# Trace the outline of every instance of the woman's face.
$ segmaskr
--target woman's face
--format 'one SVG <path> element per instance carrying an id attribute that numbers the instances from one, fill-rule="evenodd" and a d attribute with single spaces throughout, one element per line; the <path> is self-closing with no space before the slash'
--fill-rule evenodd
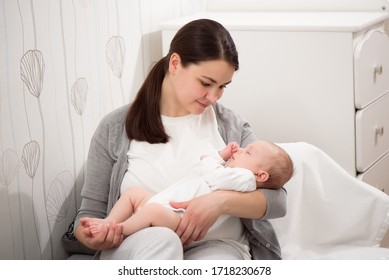
<path id="1" fill-rule="evenodd" d="M 171 86 L 169 95 L 170 99 L 168 104 L 170 108 L 167 108 L 176 116 L 180 116 L 190 114 L 201 114 L 206 108 L 214 103 L 222 97 L 225 88 L 231 81 L 235 70 L 233 66 L 224 60 L 217 60 L 205 61 L 198 64 L 191 64 L 186 67 L 182 66 L 180 58 L 177 54 L 173 54 L 170 61 L 169 68 L 170 84 Z"/>

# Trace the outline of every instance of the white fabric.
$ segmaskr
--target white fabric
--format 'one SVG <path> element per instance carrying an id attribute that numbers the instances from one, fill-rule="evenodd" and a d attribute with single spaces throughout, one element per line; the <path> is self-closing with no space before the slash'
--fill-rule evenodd
<path id="1" fill-rule="evenodd" d="M 199 164 L 201 155 L 211 153 L 215 150 L 219 150 L 226 145 L 221 137 L 217 127 L 217 122 L 213 107 L 209 106 L 201 115 L 189 115 L 181 117 L 170 117 L 162 116 L 162 120 L 166 131 L 171 138 L 169 142 L 165 144 L 150 144 L 146 142 L 131 141 L 130 148 L 128 153 L 129 161 L 129 165 L 121 186 L 121 192 L 124 192 L 127 187 L 132 186 L 143 187 L 151 191 L 156 193 L 166 188 L 170 185 L 179 180 L 190 175 L 192 170 Z"/>
<path id="2" fill-rule="evenodd" d="M 291 180 L 285 185 L 288 195 L 288 214 L 283 218 L 271 220 L 279 239 L 284 259 L 389 259 L 389 249 L 378 247 L 389 227 L 389 196 L 375 188 L 351 176 L 326 154 L 316 147 L 306 143 L 284 143 L 279 145 L 289 153 L 294 163 L 295 173 Z"/>

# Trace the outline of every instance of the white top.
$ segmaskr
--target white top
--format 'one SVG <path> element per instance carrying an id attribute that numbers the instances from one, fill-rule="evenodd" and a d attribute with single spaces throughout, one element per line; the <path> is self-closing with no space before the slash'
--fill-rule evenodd
<path id="1" fill-rule="evenodd" d="M 128 153 L 129 164 L 128 171 L 124 177 L 121 188 L 122 193 L 128 186 L 140 186 L 156 193 L 161 191 L 177 181 L 192 174 L 193 170 L 199 165 L 201 155 L 213 153 L 211 151 L 223 149 L 226 144 L 221 137 L 218 130 L 216 117 L 212 107 L 208 107 L 201 115 L 189 115 L 175 118 L 162 116 L 162 121 L 166 131 L 171 138 L 167 144 L 150 144 L 146 142 L 131 141 Z"/>
<path id="2" fill-rule="evenodd" d="M 321 31 L 350 32 L 358 32 L 370 26 L 381 22 L 389 17 L 388 12 L 284 12 L 205 12 L 175 19 L 161 24 L 161 28 L 164 32 L 170 30 L 175 31 L 187 22 L 197 19 L 203 18 L 207 18 L 215 20 L 221 23 L 230 31 L 246 31 L 250 30 L 279 31 Z"/>

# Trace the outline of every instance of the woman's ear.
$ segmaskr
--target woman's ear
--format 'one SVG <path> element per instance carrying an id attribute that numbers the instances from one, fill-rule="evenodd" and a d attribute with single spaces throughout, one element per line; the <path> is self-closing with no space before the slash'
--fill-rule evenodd
<path id="1" fill-rule="evenodd" d="M 261 183 L 262 183 L 268 180 L 269 179 L 269 175 L 268 172 L 262 170 L 261 169 L 258 173 L 254 174 L 256 179 L 256 182 Z"/>
<path id="2" fill-rule="evenodd" d="M 177 53 L 172 53 L 169 60 L 169 72 L 173 74 L 177 71 L 177 69 L 181 62 L 181 58 L 180 57 Z"/>

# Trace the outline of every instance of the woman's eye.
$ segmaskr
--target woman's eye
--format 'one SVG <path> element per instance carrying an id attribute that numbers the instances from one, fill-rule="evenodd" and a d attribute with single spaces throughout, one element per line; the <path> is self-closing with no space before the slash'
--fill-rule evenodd
<path id="1" fill-rule="evenodd" d="M 223 89 L 224 89 L 228 86 L 225 85 L 222 85 L 218 88 Z"/>
<path id="2" fill-rule="evenodd" d="M 210 85 L 210 84 L 206 82 L 201 81 L 201 85 L 205 87 L 211 86 Z"/>

